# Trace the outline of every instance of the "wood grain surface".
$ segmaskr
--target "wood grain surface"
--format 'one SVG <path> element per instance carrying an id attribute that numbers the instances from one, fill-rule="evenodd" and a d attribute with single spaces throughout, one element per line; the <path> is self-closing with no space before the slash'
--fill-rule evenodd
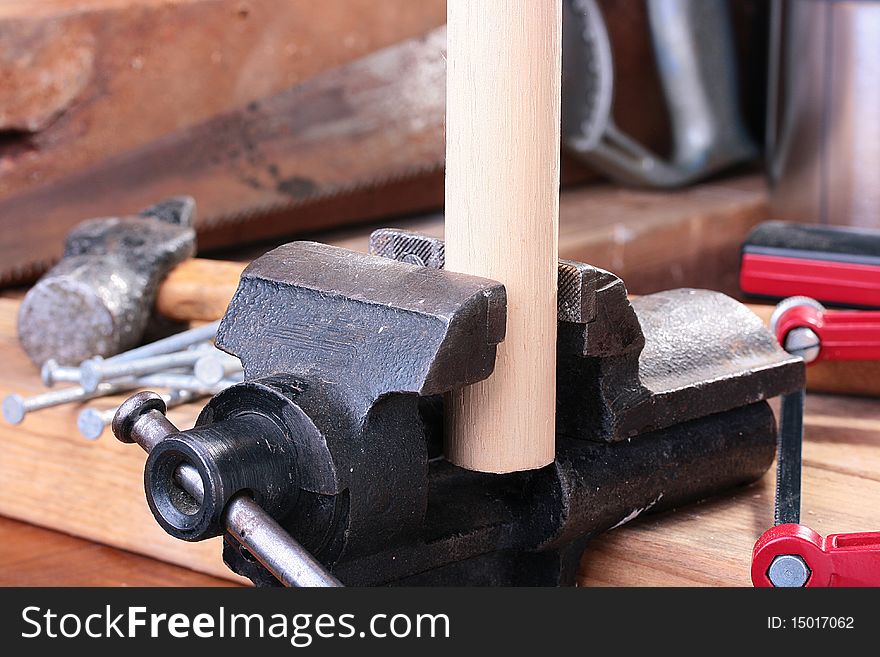
<path id="1" fill-rule="evenodd" d="M 6 518 L 0 518 L 0 543 L 3 547 L 0 563 L 0 586 L 34 586 L 41 587 L 64 586 L 208 586 L 232 586 L 234 582 L 209 576 L 184 568 L 122 550 Z"/>
<path id="2" fill-rule="evenodd" d="M 0 125 L 0 157 L 0 197 L 25 190 L 193 124 L 294 85 L 314 75 L 443 24 L 445 16 L 444 0 L 351 0 L 315 3 L 311 0 L 47 0 L 4 0 L 0 5 Z"/>
<path id="3" fill-rule="evenodd" d="M 631 293 L 642 294 L 682 286 L 715 289 L 734 295 L 738 292 L 738 267 L 740 244 L 750 229 L 766 218 L 766 188 L 758 176 L 743 176 L 696 186 L 687 190 L 663 193 L 639 190 L 624 190 L 608 185 L 593 185 L 564 191 L 560 198 L 559 257 L 586 262 L 611 271 L 622 277 Z M 192 260 L 180 266 L 169 276 L 158 297 L 157 306 L 162 314 L 172 319 L 209 321 L 221 317 L 237 285 L 238 276 L 245 265 L 238 262 L 211 263 L 204 260 Z M 377 227 L 396 227 L 437 237 L 444 237 L 444 217 L 435 214 L 418 218 L 389 219 L 375 225 L 321 233 L 310 238 L 363 252 L 367 251 L 370 231 Z M 241 261 L 256 258 L 280 242 L 272 241 L 254 248 L 232 252 L 231 256 Z"/>
<path id="4" fill-rule="evenodd" d="M 484 3 L 467 0 L 447 0 L 446 196 L 445 207 L 446 269 L 503 282 L 507 299 L 506 335 L 497 348 L 494 372 L 486 379 L 448 394 L 445 451 L 446 459 L 462 467 L 485 472 L 502 473 L 539 468 L 552 462 L 555 454 L 556 307 L 559 207 L 561 47 L 561 0 L 536 0 L 526 3 Z"/>

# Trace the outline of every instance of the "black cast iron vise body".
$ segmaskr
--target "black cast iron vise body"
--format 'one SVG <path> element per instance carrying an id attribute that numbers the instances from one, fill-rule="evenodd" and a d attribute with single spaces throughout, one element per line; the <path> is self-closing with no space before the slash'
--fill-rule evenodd
<path id="1" fill-rule="evenodd" d="M 146 496 L 156 519 L 171 536 L 194 541 L 225 534 L 224 559 L 231 569 L 260 585 L 279 585 L 269 560 L 242 547 L 241 528 L 229 531 L 229 501 L 246 494 L 311 556 L 316 564 L 346 585 L 422 584 L 573 585 L 584 546 L 591 538 L 646 511 L 678 506 L 757 479 L 772 463 L 777 436 L 776 423 L 766 399 L 800 389 L 804 380 L 803 361 L 784 352 L 754 314 L 723 294 L 700 290 L 674 290 L 630 300 L 620 278 L 584 263 L 559 262 L 556 462 L 539 470 L 500 475 L 478 473 L 456 467 L 442 458 L 443 393 L 488 377 L 494 368 L 496 345 L 504 339 L 507 300 L 501 283 L 443 270 L 443 243 L 401 231 L 376 231 L 370 255 L 310 242 L 295 242 L 273 250 L 249 265 L 222 321 L 216 344 L 243 361 L 245 380 L 210 399 L 192 430 L 178 431 L 169 423 L 138 430 L 136 419 L 154 402 L 124 404 L 113 425 L 118 437 L 131 441 L 137 431 L 152 435 L 145 473 Z M 181 465 L 195 469 L 197 497 L 181 481 Z"/>

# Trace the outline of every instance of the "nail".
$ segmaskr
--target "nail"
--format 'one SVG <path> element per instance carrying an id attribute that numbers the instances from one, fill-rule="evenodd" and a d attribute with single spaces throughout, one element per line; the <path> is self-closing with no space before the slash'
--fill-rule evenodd
<path id="1" fill-rule="evenodd" d="M 129 362 L 180 351 L 198 343 L 213 340 L 220 324 L 220 320 L 172 335 L 167 337 L 116 355 L 105 360 L 106 363 L 114 363 Z"/>
<path id="2" fill-rule="evenodd" d="M 215 385 L 232 375 L 242 372 L 242 365 L 239 359 L 216 349 L 216 353 L 207 354 L 203 356 L 194 364 L 193 371 L 193 375 L 202 383 L 206 385 Z"/>
<path id="3" fill-rule="evenodd" d="M 214 385 L 205 385 L 193 375 L 167 372 L 162 372 L 141 377 L 137 379 L 137 386 L 143 388 L 166 388 L 193 391 L 213 395 L 243 380 L 243 373 L 232 374 Z"/>
<path id="4" fill-rule="evenodd" d="M 137 386 L 133 382 L 107 383 L 98 385 L 94 391 L 87 391 L 81 386 L 69 387 L 25 398 L 17 394 L 8 395 L 3 401 L 2 408 L 3 415 L 7 422 L 14 425 L 20 424 L 28 413 L 50 407 L 75 402 L 87 400 L 133 389 Z"/>
<path id="5" fill-rule="evenodd" d="M 201 348 L 152 356 L 135 360 L 111 362 L 103 361 L 85 361 L 80 368 L 80 385 L 87 390 L 94 390 L 103 381 L 127 377 L 139 377 L 181 367 L 193 366 L 197 360 L 202 357 L 207 349 Z"/>

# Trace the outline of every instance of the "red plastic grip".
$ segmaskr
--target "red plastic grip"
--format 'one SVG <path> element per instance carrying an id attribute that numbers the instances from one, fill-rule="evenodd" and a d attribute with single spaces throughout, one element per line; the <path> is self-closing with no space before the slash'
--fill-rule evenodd
<path id="1" fill-rule="evenodd" d="M 812 297 L 824 302 L 865 307 L 880 306 L 880 267 L 873 265 L 749 253 L 745 252 L 741 258 L 740 285 L 743 292 L 747 294 L 782 298 L 803 295 Z"/>
<path id="2" fill-rule="evenodd" d="M 798 555 L 807 565 L 811 571 L 806 587 L 829 587 L 880 586 L 880 532 L 833 534 L 823 538 L 811 528 L 797 524 L 782 524 L 769 529 L 758 539 L 753 551 L 751 574 L 753 584 L 757 587 L 774 586 L 767 575 L 774 558 L 783 555 Z"/>
<path id="3" fill-rule="evenodd" d="M 826 312 L 808 305 L 798 305 L 787 310 L 779 318 L 776 325 L 776 336 L 780 344 L 784 344 L 786 335 L 793 329 L 803 327 L 812 329 L 820 339 L 820 352 L 815 362 L 822 360 L 880 360 L 880 311 L 842 311 Z"/>

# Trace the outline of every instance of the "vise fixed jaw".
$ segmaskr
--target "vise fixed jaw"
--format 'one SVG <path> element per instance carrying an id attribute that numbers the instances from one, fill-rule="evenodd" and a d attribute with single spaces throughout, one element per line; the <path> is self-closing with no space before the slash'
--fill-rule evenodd
<path id="1" fill-rule="evenodd" d="M 442 242 L 407 234 L 411 249 L 391 235 L 396 261 L 303 241 L 278 248 L 249 265 L 219 329 L 217 345 L 242 359 L 247 380 L 220 393 L 205 406 L 193 430 L 173 433 L 154 447 L 155 454 L 168 439 L 174 463 L 196 461 L 213 492 L 189 516 L 219 518 L 227 501 L 244 489 L 319 562 L 346 584 L 573 584 L 585 541 L 647 510 L 676 506 L 757 479 L 772 463 L 776 439 L 775 421 L 765 398 L 803 385 L 803 364 L 758 332 L 737 303 L 713 292 L 689 291 L 653 295 L 631 305 L 621 280 L 584 263 L 560 262 L 557 457 L 553 464 L 538 470 L 500 475 L 464 471 L 432 451 L 429 438 L 442 434 L 442 393 L 489 376 L 505 321 L 505 290 L 499 283 L 442 270 Z M 152 510 L 169 533 L 193 541 L 222 532 L 215 519 L 190 532 L 163 514 L 159 501 L 167 505 L 170 465 L 157 477 L 159 457 L 151 454 L 144 475 Z M 260 585 L 276 585 L 279 581 L 234 540 L 224 542 L 224 558 L 231 569 Z M 722 324 L 710 331 L 702 322 L 688 328 L 686 319 L 711 308 L 717 315 L 703 320 Z M 712 350 L 700 346 L 705 333 L 728 342 Z"/>

